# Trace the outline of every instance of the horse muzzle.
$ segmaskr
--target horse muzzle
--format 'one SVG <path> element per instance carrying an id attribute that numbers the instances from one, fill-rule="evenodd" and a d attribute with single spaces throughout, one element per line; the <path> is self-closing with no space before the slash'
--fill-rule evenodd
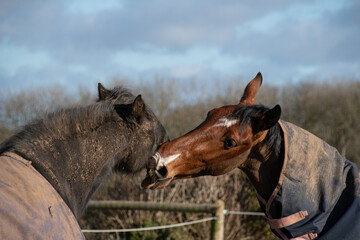
<path id="1" fill-rule="evenodd" d="M 172 177 L 167 177 L 168 173 L 167 169 L 163 160 L 163 159 L 159 153 L 156 153 L 155 155 L 150 158 L 147 167 L 147 175 L 143 181 L 142 182 L 141 186 L 146 189 L 152 189 L 163 188 L 167 186 L 172 180 Z"/>

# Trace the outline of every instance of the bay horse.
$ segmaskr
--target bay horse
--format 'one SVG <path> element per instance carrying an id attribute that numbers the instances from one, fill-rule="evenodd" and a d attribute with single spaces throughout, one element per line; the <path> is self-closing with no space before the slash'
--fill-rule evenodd
<path id="1" fill-rule="evenodd" d="M 65 108 L 50 114 L 23 127 L 20 131 L 3 142 L 0 147 L 0 239 L 85 239 L 83 235 L 77 221 L 83 213 L 90 198 L 99 186 L 113 171 L 130 173 L 137 172 L 145 168 L 148 160 L 155 152 L 160 143 L 168 141 L 167 133 L 148 105 L 144 103 L 141 95 L 135 96 L 125 88 L 119 87 L 109 90 L 99 83 L 98 88 L 98 102 L 86 106 Z"/>
<path id="2" fill-rule="evenodd" d="M 183 136 L 161 145 L 156 154 L 149 160 L 147 174 L 142 183 L 142 187 L 154 189 L 166 187 L 173 180 L 209 175 L 217 176 L 238 168 L 245 172 L 256 190 L 258 201 L 267 218 L 272 230 L 280 239 L 360 239 L 360 190 L 359 171 L 355 164 L 347 160 L 339 154 L 337 150 L 307 131 L 285 121 L 280 120 L 281 108 L 278 104 L 272 108 L 254 104 L 256 95 L 262 83 L 262 77 L 260 72 L 246 87 L 239 104 L 225 106 L 209 111 L 205 121 L 193 130 Z"/>

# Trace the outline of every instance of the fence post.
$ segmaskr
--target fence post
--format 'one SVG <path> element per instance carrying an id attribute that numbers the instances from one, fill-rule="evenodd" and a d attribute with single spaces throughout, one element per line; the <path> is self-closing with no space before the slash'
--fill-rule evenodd
<path id="1" fill-rule="evenodd" d="M 224 211 L 225 205 L 224 201 L 220 200 L 219 200 L 215 203 L 217 203 L 218 207 L 216 211 L 215 216 L 218 219 L 213 221 L 212 220 L 211 231 L 211 240 L 223 240 L 224 238 Z"/>

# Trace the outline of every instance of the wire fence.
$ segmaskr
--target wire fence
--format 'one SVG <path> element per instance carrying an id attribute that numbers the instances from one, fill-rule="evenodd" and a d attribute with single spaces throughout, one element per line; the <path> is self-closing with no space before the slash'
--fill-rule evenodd
<path id="1" fill-rule="evenodd" d="M 220 201 L 216 204 L 190 204 L 168 203 L 135 202 L 131 201 L 91 201 L 88 207 L 95 209 L 107 209 L 130 210 L 143 210 L 160 211 L 164 211 L 197 212 L 204 212 L 211 213 L 216 216 L 214 216 L 207 218 L 186 222 L 160 226 L 138 228 L 124 229 L 83 229 L 82 232 L 85 233 L 119 233 L 130 232 L 147 231 L 165 229 L 185 226 L 207 222 L 212 221 L 212 228 L 214 232 L 214 237 L 217 231 L 220 236 L 223 235 L 223 229 L 224 215 L 236 215 L 259 216 L 265 216 L 265 214 L 261 212 L 254 212 L 236 211 L 224 209 L 224 203 Z M 214 239 L 223 239 L 220 237 L 215 237 Z"/>
<path id="2" fill-rule="evenodd" d="M 196 224 L 211 221 L 217 220 L 217 218 L 215 217 L 209 217 L 211 218 L 206 218 L 192 221 L 181 223 L 174 224 L 168 225 L 159 226 L 149 227 L 140 228 L 124 229 L 85 229 L 81 231 L 84 233 L 115 233 L 132 232 L 145 231 L 156 230 L 172 228 L 177 227 L 181 227 Z"/>
<path id="3" fill-rule="evenodd" d="M 250 212 L 238 211 L 226 210 L 225 208 L 224 213 L 226 215 L 241 215 L 256 216 L 264 216 L 266 215 L 262 212 Z"/>

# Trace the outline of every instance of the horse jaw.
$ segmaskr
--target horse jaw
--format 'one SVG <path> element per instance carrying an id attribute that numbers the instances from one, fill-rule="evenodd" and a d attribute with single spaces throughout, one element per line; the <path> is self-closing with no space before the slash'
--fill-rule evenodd
<path id="1" fill-rule="evenodd" d="M 172 183 L 173 177 L 171 177 L 163 179 L 159 179 L 154 181 L 148 174 L 145 179 L 142 181 L 141 186 L 144 189 L 152 189 L 152 190 L 156 189 L 160 189 L 164 188 L 170 184 L 171 181 Z"/>

